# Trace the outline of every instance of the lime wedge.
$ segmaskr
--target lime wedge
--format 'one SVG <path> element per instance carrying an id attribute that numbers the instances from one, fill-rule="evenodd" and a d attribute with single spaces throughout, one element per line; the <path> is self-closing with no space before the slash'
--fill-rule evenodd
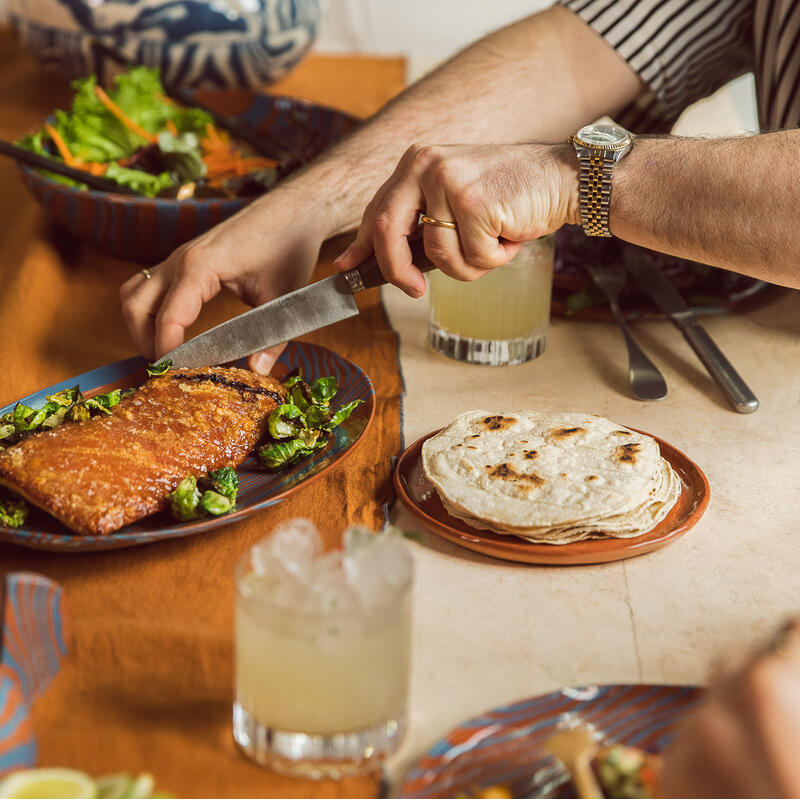
<path id="1" fill-rule="evenodd" d="M 74 770 L 58 768 L 42 768 L 13 772 L 0 782 L 0 798 L 95 798 L 97 789 L 93 780 L 85 773 Z"/>
<path id="2" fill-rule="evenodd" d="M 149 773 L 141 773 L 133 782 L 128 791 L 123 797 L 133 800 L 145 800 L 150 797 L 154 789 L 154 777 Z"/>
<path id="3" fill-rule="evenodd" d="M 129 774 L 123 773 L 116 773 L 116 774 L 105 776 L 97 779 L 96 783 L 97 791 L 97 797 L 104 800 L 109 799 L 125 798 L 129 796 L 128 792 L 133 784 L 133 780 Z"/>

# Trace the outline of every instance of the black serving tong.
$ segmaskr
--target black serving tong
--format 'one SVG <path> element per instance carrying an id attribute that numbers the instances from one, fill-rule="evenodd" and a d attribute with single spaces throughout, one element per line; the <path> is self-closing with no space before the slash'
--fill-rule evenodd
<path id="1" fill-rule="evenodd" d="M 292 155 L 284 146 L 268 133 L 257 131 L 251 126 L 234 117 L 220 113 L 200 102 L 188 89 L 170 83 L 161 76 L 166 95 L 184 105 L 202 109 L 211 115 L 216 125 L 226 130 L 251 146 L 261 155 L 280 162 L 278 170 L 282 175 L 289 171 L 281 166 L 290 164 L 295 160 Z M 120 51 L 94 38 L 91 42 L 91 49 L 97 61 L 99 56 L 107 57 L 128 70 L 135 65 Z"/>
<path id="2" fill-rule="evenodd" d="M 33 152 L 4 140 L 0 140 L 0 153 L 8 156 L 20 162 L 36 168 L 42 168 L 85 184 L 92 189 L 108 192 L 140 196 L 139 192 L 103 177 L 94 175 L 85 170 L 71 167 L 63 162 Z"/>

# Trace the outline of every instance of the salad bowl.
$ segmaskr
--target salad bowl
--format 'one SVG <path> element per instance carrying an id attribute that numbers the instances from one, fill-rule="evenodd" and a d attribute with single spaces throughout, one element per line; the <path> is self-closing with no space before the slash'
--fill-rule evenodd
<path id="1" fill-rule="evenodd" d="M 76 238 L 87 241 L 102 252 L 115 257 L 140 263 L 153 264 L 160 262 L 180 245 L 196 237 L 238 211 L 253 200 L 255 196 L 189 198 L 183 200 L 87 190 L 65 184 L 32 168 L 21 166 L 22 179 L 31 193 L 56 222 Z M 189 94 L 203 106 L 232 118 L 304 160 L 309 160 L 335 142 L 357 124 L 356 118 L 344 112 L 302 100 L 257 92 L 196 90 Z"/>

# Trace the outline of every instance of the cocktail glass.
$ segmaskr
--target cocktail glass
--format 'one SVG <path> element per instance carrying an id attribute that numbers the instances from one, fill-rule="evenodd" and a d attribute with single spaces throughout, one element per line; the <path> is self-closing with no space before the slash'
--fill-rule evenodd
<path id="1" fill-rule="evenodd" d="M 496 366 L 522 363 L 537 357 L 544 352 L 550 312 L 554 248 L 554 237 L 547 236 L 524 244 L 511 262 L 472 282 L 456 281 L 438 270 L 428 273 L 430 292 L 429 343 L 434 350 L 456 360 Z"/>
<path id="2" fill-rule="evenodd" d="M 410 657 L 412 559 L 400 535 L 393 533 L 376 534 L 359 528 L 346 531 L 344 550 L 323 553 L 319 533 L 306 521 L 296 520 L 284 525 L 242 557 L 236 571 L 236 693 L 233 717 L 234 738 L 248 756 L 283 773 L 316 777 L 355 774 L 375 769 L 398 748 L 405 731 Z"/>

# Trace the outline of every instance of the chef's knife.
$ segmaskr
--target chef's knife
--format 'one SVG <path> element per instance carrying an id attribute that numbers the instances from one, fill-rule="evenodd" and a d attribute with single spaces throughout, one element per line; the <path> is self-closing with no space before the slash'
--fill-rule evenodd
<path id="1" fill-rule="evenodd" d="M 699 325 L 693 312 L 649 254 L 626 250 L 624 262 L 627 269 L 641 287 L 670 318 L 683 335 L 713 378 L 721 388 L 736 411 L 740 413 L 751 413 L 757 410 L 759 401 L 706 331 Z"/>
<path id="2" fill-rule="evenodd" d="M 163 356 L 163 360 L 170 359 L 175 367 L 188 368 L 217 365 L 243 357 L 353 316 L 359 313 L 354 295 L 367 289 L 379 286 L 387 282 L 381 273 L 376 258 L 372 256 L 356 268 L 327 278 L 277 298 L 231 319 L 191 339 Z M 424 251 L 423 241 L 421 237 L 409 240 L 414 264 L 424 272 L 434 269 L 435 265 L 426 258 Z"/>

